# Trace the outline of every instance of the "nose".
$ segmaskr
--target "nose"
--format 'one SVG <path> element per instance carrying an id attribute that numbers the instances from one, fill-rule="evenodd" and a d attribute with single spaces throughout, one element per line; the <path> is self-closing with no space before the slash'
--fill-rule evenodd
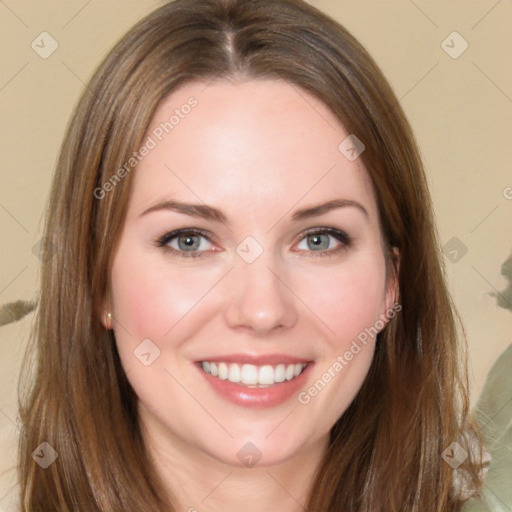
<path id="1" fill-rule="evenodd" d="M 225 312 L 226 322 L 231 328 L 250 332 L 254 335 L 262 336 L 274 331 L 292 327 L 297 321 L 296 297 L 286 282 L 284 277 L 270 261 L 262 256 L 252 263 L 248 264 L 242 260 L 238 261 L 231 273 L 229 283 L 227 283 L 229 301 L 228 299 Z"/>

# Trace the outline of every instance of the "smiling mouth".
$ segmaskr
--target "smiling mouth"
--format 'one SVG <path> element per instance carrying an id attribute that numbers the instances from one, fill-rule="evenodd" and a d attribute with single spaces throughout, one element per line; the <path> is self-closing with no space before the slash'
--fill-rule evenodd
<path id="1" fill-rule="evenodd" d="M 222 362 L 213 362 L 203 361 L 198 364 L 204 372 L 220 380 L 227 380 L 238 385 L 253 388 L 266 388 L 284 382 L 290 381 L 298 377 L 304 370 L 309 363 L 306 363 L 266 365 L 259 366 L 250 364 L 242 364 Z"/>

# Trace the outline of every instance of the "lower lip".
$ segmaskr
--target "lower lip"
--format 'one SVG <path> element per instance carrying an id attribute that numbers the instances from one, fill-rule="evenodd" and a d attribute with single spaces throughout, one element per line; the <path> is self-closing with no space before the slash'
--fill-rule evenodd
<path id="1" fill-rule="evenodd" d="M 314 363 L 310 361 L 300 375 L 289 381 L 285 381 L 265 388 L 251 388 L 233 383 L 227 380 L 222 380 L 207 373 L 197 364 L 198 369 L 219 396 L 237 405 L 250 408 L 269 408 L 277 406 L 285 402 L 298 393 L 305 385 Z"/>

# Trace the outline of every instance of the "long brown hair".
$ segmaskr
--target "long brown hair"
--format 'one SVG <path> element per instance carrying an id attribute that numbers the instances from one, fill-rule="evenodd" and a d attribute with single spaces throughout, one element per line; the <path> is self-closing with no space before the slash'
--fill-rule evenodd
<path id="1" fill-rule="evenodd" d="M 45 235 L 46 244 L 36 328 L 24 362 L 20 390 L 20 417 L 25 433 L 20 437 L 19 466 L 23 511 L 173 511 L 145 447 L 137 415 L 136 398 L 120 363 L 112 332 L 102 328 L 99 309 L 108 293 L 111 263 L 124 219 L 133 173 L 129 168 L 106 193 L 103 187 L 143 144 L 149 121 L 162 98 L 183 83 L 194 80 L 279 78 L 321 99 L 349 131 L 366 144 L 361 159 L 371 177 L 376 194 L 389 269 L 397 272 L 402 309 L 378 336 L 375 356 L 369 373 L 355 400 L 333 427 L 329 445 L 313 483 L 305 510 L 309 512 L 399 512 L 443 512 L 460 510 L 462 499 L 454 487 L 454 471 L 440 455 L 454 441 L 469 449 L 464 440 L 473 436 L 477 452 L 482 443 L 469 415 L 464 333 L 445 285 L 444 272 L 425 175 L 411 128 L 392 90 L 371 57 L 346 29 L 302 0 L 177 0 L 156 10 L 130 30 L 100 64 L 77 105 L 62 146 L 50 196 Z M 59 454 L 57 460 L 45 470 L 30 455 L 45 441 Z M 459 469 L 476 490 L 480 484 L 478 456 L 469 456 Z M 399 270 L 392 255 L 393 246 L 400 250 Z"/>

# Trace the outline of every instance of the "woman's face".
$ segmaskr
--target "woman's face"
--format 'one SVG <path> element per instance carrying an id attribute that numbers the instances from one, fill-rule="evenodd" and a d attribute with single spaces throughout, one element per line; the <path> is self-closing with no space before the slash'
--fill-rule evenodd
<path id="1" fill-rule="evenodd" d="M 274 79 L 233 84 L 226 81 L 187 84 L 169 95 L 158 107 L 139 153 L 127 216 L 113 262 L 110 307 L 118 350 L 129 381 L 138 396 L 140 417 L 154 446 L 170 456 L 177 447 L 233 465 L 273 465 L 327 442 L 329 430 L 351 403 L 367 375 L 374 351 L 375 331 L 383 329 L 383 319 L 393 305 L 394 283 L 385 281 L 385 265 L 377 208 L 368 173 L 364 168 L 353 140 L 323 103 L 296 87 Z"/>

